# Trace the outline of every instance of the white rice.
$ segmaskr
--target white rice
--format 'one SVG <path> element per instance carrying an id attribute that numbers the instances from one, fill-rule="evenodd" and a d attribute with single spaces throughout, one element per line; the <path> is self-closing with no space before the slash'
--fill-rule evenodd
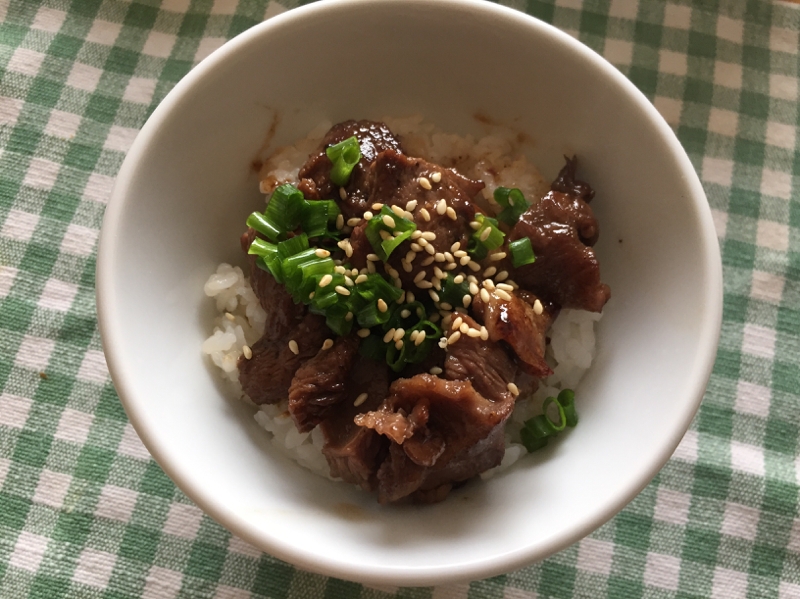
<path id="1" fill-rule="evenodd" d="M 419 117 L 383 119 L 389 128 L 399 137 L 408 155 L 420 156 L 447 167 L 453 167 L 466 176 L 484 181 L 483 201 L 491 204 L 493 191 L 497 186 L 518 187 L 529 201 L 536 202 L 549 190 L 549 184 L 524 155 L 515 136 L 510 133 L 491 135 L 478 139 L 439 132 Z M 541 413 L 542 401 L 565 388 L 575 388 L 590 365 L 596 353 L 594 327 L 601 314 L 564 309 L 550 329 L 551 342 L 547 349 L 546 358 L 554 371 L 553 375 L 540 383 L 538 390 L 529 398 L 519 398 L 506 429 L 506 453 L 500 465 L 482 474 L 485 479 L 507 468 L 527 453 L 519 441 L 519 432 L 525 420 Z M 263 335 L 266 316 L 241 268 L 222 263 L 206 282 L 204 289 L 207 296 L 215 299 L 218 316 L 215 320 L 213 334 L 202 344 L 202 349 L 239 396 L 248 401 L 239 384 L 237 362 L 243 352 Z M 321 452 L 325 440 L 318 427 L 309 433 L 299 433 L 288 413 L 286 400 L 277 404 L 260 406 L 255 415 L 256 421 L 272 435 L 272 443 L 279 451 L 315 473 L 331 479 L 326 459 Z M 261 172 L 261 191 L 268 195 L 280 183 L 296 183 L 299 169 L 333 124 L 322 123 L 305 138 L 293 145 L 280 148 L 266 160 Z M 576 400 L 580 411 L 580 397 Z"/>

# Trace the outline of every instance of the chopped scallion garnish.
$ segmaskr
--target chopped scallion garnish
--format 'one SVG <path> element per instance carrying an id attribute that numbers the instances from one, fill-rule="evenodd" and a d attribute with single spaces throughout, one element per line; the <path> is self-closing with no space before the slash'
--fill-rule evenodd
<path id="1" fill-rule="evenodd" d="M 529 206 L 522 193 L 518 188 L 497 187 L 493 195 L 495 200 L 503 209 L 497 216 L 498 220 L 505 223 L 513 226 L 518 221 L 520 216 L 527 210 Z"/>
<path id="2" fill-rule="evenodd" d="M 535 256 L 532 248 L 530 239 L 527 237 L 523 237 L 509 243 L 508 247 L 510 252 L 513 266 L 516 268 L 535 262 Z"/>
<path id="3" fill-rule="evenodd" d="M 352 171 L 355 165 L 359 162 L 361 155 L 358 139 L 353 136 L 326 149 L 326 154 L 333 164 L 330 174 L 330 178 L 333 183 L 338 186 L 345 186 L 349 180 Z"/>
<path id="4" fill-rule="evenodd" d="M 482 214 L 477 214 L 475 220 L 481 225 L 470 237 L 468 250 L 474 259 L 481 260 L 485 258 L 490 250 L 494 250 L 502 245 L 505 235 L 499 228 L 497 220 Z"/>
<path id="5" fill-rule="evenodd" d="M 567 427 L 574 427 L 578 421 L 577 413 L 574 406 L 574 392 L 570 389 L 563 389 L 557 397 L 548 397 L 543 404 L 543 414 L 534 417 L 526 421 L 520 432 L 521 441 L 528 451 L 532 452 L 547 445 L 548 440 Z M 555 406 L 558 414 L 558 420 L 552 419 L 548 413 L 551 406 Z"/>
<path id="6" fill-rule="evenodd" d="M 410 238 L 412 234 L 416 229 L 416 224 L 410 220 L 399 216 L 384 204 L 379 213 L 370 220 L 365 230 L 365 234 L 377 256 L 383 261 L 387 261 L 393 250 L 397 248 L 402 242 Z M 381 235 L 382 230 L 385 234 Z"/>

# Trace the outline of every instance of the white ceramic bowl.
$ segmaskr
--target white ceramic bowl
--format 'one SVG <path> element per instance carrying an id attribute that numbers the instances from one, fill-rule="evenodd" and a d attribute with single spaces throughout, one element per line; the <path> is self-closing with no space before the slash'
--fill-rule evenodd
<path id="1" fill-rule="evenodd" d="M 275 556 L 314 572 L 371 583 L 419 585 L 484 577 L 521 567 L 568 546 L 609 519 L 645 486 L 673 452 L 696 411 L 713 363 L 721 319 L 721 267 L 716 238 L 703 190 L 676 137 L 647 100 L 611 65 L 563 33 L 520 13 L 483 1 L 427 0 L 346 0 L 314 4 L 285 13 L 244 33 L 197 66 L 162 102 L 136 139 L 119 174 L 103 225 L 98 264 L 98 309 L 103 342 L 113 380 L 136 431 L 165 471 L 202 509 L 233 532 Z M 547 178 L 555 177 L 565 152 L 579 154 L 582 175 L 598 191 L 593 206 L 601 222 L 600 256 L 603 277 L 613 291 L 599 327 L 599 357 L 577 391 L 581 424 L 540 455 L 529 456 L 504 475 L 465 486 L 440 505 L 379 507 L 372 495 L 316 477 L 276 454 L 244 405 L 227 399 L 217 378 L 201 357 L 200 346 L 210 327 L 212 307 L 202 290 L 204 280 L 222 260 L 243 263 L 238 241 L 247 213 L 264 204 L 250 162 L 266 149 L 292 142 L 322 121 L 420 114 L 443 129 L 464 134 L 487 132 L 476 112 L 531 136 L 530 154 Z"/>

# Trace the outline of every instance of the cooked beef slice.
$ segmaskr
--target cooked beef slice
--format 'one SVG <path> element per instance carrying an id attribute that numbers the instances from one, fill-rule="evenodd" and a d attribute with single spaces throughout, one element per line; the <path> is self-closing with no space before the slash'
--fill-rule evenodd
<path id="1" fill-rule="evenodd" d="M 528 236 L 536 258 L 536 262 L 517 268 L 512 278 L 524 289 L 530 290 L 545 301 L 552 302 L 563 308 L 572 308 L 600 312 L 610 296 L 610 288 L 600 281 L 599 263 L 591 245 L 596 242 L 599 230 L 597 221 L 590 206 L 579 198 L 556 191 L 551 191 L 522 215 L 508 237 L 509 242 Z"/>
<path id="2" fill-rule="evenodd" d="M 444 368 L 444 378 L 451 380 L 470 380 L 477 391 L 486 398 L 493 401 L 514 401 L 508 389 L 508 383 L 515 380 L 517 366 L 502 346 L 494 340 L 485 341 L 478 337 L 472 337 L 462 334 L 458 342 L 448 345 Z M 480 329 L 480 325 L 468 315 L 462 315 L 462 321 L 472 328 Z M 449 335 L 454 331 L 450 330 L 444 334 Z"/>
<path id="3" fill-rule="evenodd" d="M 577 162 L 577 156 L 571 158 L 565 157 L 566 163 L 551 186 L 551 190 L 560 192 L 582 200 L 588 204 L 594 197 L 595 193 L 589 184 L 576 178 Z"/>
<path id="4" fill-rule="evenodd" d="M 392 384 L 389 396 L 379 409 L 356 417 L 356 424 L 378 431 L 391 439 L 389 454 L 378 469 L 378 498 L 381 503 L 393 502 L 421 491 L 419 498 L 443 498 L 448 486 L 468 479 L 500 463 L 504 452 L 503 434 L 504 424 L 513 409 L 514 399 L 508 393 L 501 401 L 491 401 L 480 394 L 470 381 L 445 380 L 428 374 L 423 374 L 408 378 L 399 379 Z"/>
<path id="5" fill-rule="evenodd" d="M 483 183 L 470 180 L 453 171 L 418 158 L 411 158 L 390 149 L 378 155 L 370 170 L 369 186 L 371 191 L 369 204 L 380 203 L 405 209 L 409 202 L 416 201 L 416 208 L 413 212 L 414 220 L 418 231 L 434 233 L 435 240 L 426 240 L 436 253 L 450 251 L 453 244 L 458 241 L 465 251 L 472 231 L 469 224 L 475 218 L 475 207 L 471 199 L 484 187 Z M 412 263 L 410 272 L 403 268 L 402 261 L 412 247 L 412 240 L 407 240 L 395 249 L 388 262 L 397 270 L 406 289 L 416 289 L 414 281 L 420 271 L 425 271 L 425 279 L 432 279 L 435 262 L 422 267 L 423 262 L 433 255 L 425 251 L 420 251 Z M 455 213 L 455 220 L 446 214 L 439 214 L 436 209 L 437 203 L 443 199 L 448 207 L 452 207 Z M 426 178 L 431 186 L 430 190 L 423 188 L 419 181 L 421 177 Z M 441 177 L 439 183 L 433 180 L 433 173 L 440 173 Z M 429 221 L 423 215 L 422 209 L 428 210 Z"/>
<path id="6" fill-rule="evenodd" d="M 320 147 L 299 170 L 300 188 L 307 199 L 333 199 L 337 201 L 346 220 L 353 217 L 359 217 L 367 210 L 369 193 L 367 185 L 368 168 L 380 152 L 387 150 L 402 152 L 400 142 L 385 124 L 364 120 L 358 121 L 350 120 L 338 124 L 331 128 L 322 140 Z M 353 136 L 358 139 L 361 152 L 361 160 L 354 167 L 347 185 L 344 188 L 346 197 L 342 198 L 338 187 L 330 179 L 332 163 L 324 151 L 329 147 Z"/>
<path id="7" fill-rule="evenodd" d="M 511 300 L 503 299 L 494 294 L 489 294 L 489 302 L 484 302 L 479 295 L 475 296 L 472 307 L 477 319 L 487 328 L 490 341 L 495 342 L 503 341 L 511 347 L 520 361 L 520 366 L 526 373 L 541 378 L 552 375 L 552 370 L 545 361 L 546 333 L 558 312 L 553 306 L 543 302 L 541 314 L 537 315 L 533 308 L 536 296 L 529 292 L 519 290 L 510 294 Z M 463 336 L 456 346 L 464 340 Z M 507 377 L 506 381 L 513 381 Z"/>
<path id="8" fill-rule="evenodd" d="M 306 307 L 302 304 L 295 304 L 291 296 L 283 285 L 278 283 L 271 274 L 258 266 L 256 262 L 257 256 L 248 254 L 248 260 L 251 285 L 262 306 L 266 313 L 265 334 L 277 339 L 282 339 L 296 326 L 306 313 Z M 240 237 L 242 249 L 246 254 L 257 234 L 254 229 L 250 228 Z"/>
<path id="9" fill-rule="evenodd" d="M 255 404 L 275 403 L 287 397 L 290 385 L 297 369 L 305 362 L 317 354 L 323 342 L 330 332 L 325 323 L 324 317 L 309 313 L 284 337 L 280 338 L 273 336 L 268 329 L 262 338 L 252 346 L 252 356 L 249 360 L 242 356 L 238 360 L 239 380 L 244 391 Z M 296 340 L 299 351 L 297 355 L 289 348 L 289 340 Z"/>
<path id="10" fill-rule="evenodd" d="M 325 444 L 322 451 L 329 464 L 331 476 L 341 478 L 346 482 L 358 485 L 366 490 L 371 490 L 375 487 L 377 470 L 388 449 L 388 440 L 371 429 L 355 425 L 354 418 L 359 414 L 376 410 L 387 397 L 389 388 L 389 369 L 385 362 L 378 362 L 359 355 L 356 359 L 348 379 L 348 386 L 345 399 L 329 411 L 320 426 L 325 438 Z M 367 399 L 356 406 L 356 400 L 363 393 L 368 393 Z"/>
<path id="11" fill-rule="evenodd" d="M 308 432 L 322 421 L 326 413 L 343 400 L 348 392 L 348 377 L 358 351 L 359 339 L 355 334 L 338 338 L 329 349 L 319 349 L 316 355 L 299 367 L 295 373 L 289 388 L 288 410 L 299 432 Z"/>

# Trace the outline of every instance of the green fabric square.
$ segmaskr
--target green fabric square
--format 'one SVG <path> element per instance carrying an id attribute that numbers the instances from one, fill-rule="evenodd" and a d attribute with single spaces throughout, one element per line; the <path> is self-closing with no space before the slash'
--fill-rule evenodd
<path id="1" fill-rule="evenodd" d="M 83 45 L 83 40 L 69 35 L 59 33 L 55 35 L 48 49 L 48 53 L 53 56 L 67 60 L 75 60 L 79 51 Z"/>
<path id="2" fill-rule="evenodd" d="M 686 151 L 690 156 L 695 155 L 703 155 L 705 151 L 706 142 L 708 134 L 705 130 L 691 127 L 679 126 L 676 133 L 681 143 Z"/>
<path id="3" fill-rule="evenodd" d="M 59 599 L 67 596 L 70 585 L 70 581 L 66 579 L 43 575 L 37 575 L 34 579 L 26 599 Z"/>
<path id="4" fill-rule="evenodd" d="M 64 164 L 70 167 L 89 172 L 93 170 L 97 163 L 102 151 L 99 147 L 76 143 L 72 143 L 67 153 L 64 158 Z"/>
<path id="5" fill-rule="evenodd" d="M 108 418 L 122 422 L 127 422 L 127 417 L 121 403 L 115 390 L 111 383 L 107 383 L 103 387 L 100 397 L 100 401 L 95 410 L 95 414 L 100 417 Z"/>
<path id="6" fill-rule="evenodd" d="M 0 526 L 4 526 L 11 530 L 18 531 L 22 530 L 28 513 L 31 506 L 31 501 L 25 498 L 20 497 L 1 491 L 0 492 Z"/>
<path id="7" fill-rule="evenodd" d="M 762 576 L 775 578 L 781 575 L 786 554 L 784 550 L 761 544 L 757 544 L 752 551 L 751 571 L 755 574 Z"/>
<path id="8" fill-rule="evenodd" d="M 633 65 L 628 72 L 628 76 L 633 83 L 646 95 L 650 97 L 654 96 L 658 85 L 658 72 L 651 69 L 644 68 Z"/>
<path id="9" fill-rule="evenodd" d="M 797 441 L 800 431 L 797 424 L 772 418 L 766 422 L 766 429 L 764 437 L 764 448 L 791 456 L 796 455 Z"/>
<path id="10" fill-rule="evenodd" d="M 733 267 L 745 269 L 752 269 L 755 259 L 755 246 L 751 244 L 732 239 L 728 239 L 723 243 L 722 252 L 723 265 Z"/>
<path id="11" fill-rule="evenodd" d="M 64 86 L 61 82 L 55 81 L 41 77 L 34 79 L 27 94 L 26 101 L 33 103 L 46 108 L 54 108 L 60 97 L 61 92 Z M 42 137 L 36 135 L 32 132 L 28 132 L 38 141 Z"/>
<path id="12" fill-rule="evenodd" d="M 539 594 L 558 599 L 567 599 L 572 598 L 575 581 L 575 569 L 552 561 L 546 561 L 541 564 L 541 569 L 539 589 Z"/>
<path id="13" fill-rule="evenodd" d="M 75 511 L 63 511 L 59 515 L 52 537 L 55 541 L 73 544 L 75 546 L 80 546 L 84 544 L 91 531 L 94 519 L 91 515 L 83 512 Z"/>
<path id="14" fill-rule="evenodd" d="M 797 395 L 800 388 L 800 370 L 795 363 L 789 363 L 779 360 L 775 360 L 773 367 L 773 387 L 777 390 Z"/>
<path id="15" fill-rule="evenodd" d="M 580 27 L 581 32 L 600 36 L 604 37 L 606 34 L 606 30 L 608 23 L 608 17 L 604 14 L 600 14 L 587 11 L 583 11 L 581 14 Z"/>
<path id="16" fill-rule="evenodd" d="M 692 494 L 701 497 L 723 500 L 727 498 L 729 486 L 730 486 L 732 475 L 729 469 L 712 465 L 700 464 L 696 464 L 694 471 L 694 479 L 692 489 Z"/>
<path id="17" fill-rule="evenodd" d="M 734 161 L 758 166 L 762 166 L 764 162 L 764 144 L 756 141 L 739 138 L 735 141 L 734 152 Z"/>
<path id="18" fill-rule="evenodd" d="M 119 107 L 120 103 L 120 99 L 94 93 L 91 97 L 85 111 L 85 116 L 101 123 L 110 124 L 114 122 L 114 118 Z"/>
<path id="19" fill-rule="evenodd" d="M 32 156 L 35 152 L 39 142 L 42 137 L 40 133 L 26 129 L 22 127 L 16 127 L 12 131 L 7 143 L 5 150 L 19 154 Z"/>
<path id="20" fill-rule="evenodd" d="M 152 563 L 157 549 L 161 533 L 135 524 L 129 524 L 125 531 L 125 535 L 120 546 L 119 555 L 125 558 L 147 563 Z"/>
<path id="21" fill-rule="evenodd" d="M 139 59 L 139 54 L 131 50 L 116 46 L 111 49 L 105 65 L 105 69 L 114 72 L 129 75 L 133 75 Z"/>
<path id="22" fill-rule="evenodd" d="M 323 598 L 324 599 L 348 599 L 359 596 L 362 590 L 362 586 L 357 583 L 331 578 L 327 581 Z"/>
<path id="23" fill-rule="evenodd" d="M 760 93 L 756 93 L 745 90 L 741 91 L 740 109 L 741 113 L 746 115 L 765 120 L 769 117 L 770 107 L 770 100 L 769 96 Z"/>
<path id="24" fill-rule="evenodd" d="M 552 23 L 554 15 L 554 4 L 551 2 L 540 0 L 528 0 L 526 9 L 528 14 L 549 23 Z"/>
<path id="25" fill-rule="evenodd" d="M 662 27 L 656 24 L 639 21 L 637 21 L 634 27 L 634 42 L 645 46 L 656 47 L 660 46 L 662 35 Z"/>
<path id="26" fill-rule="evenodd" d="M 652 521 L 650 517 L 632 513 L 628 510 L 625 510 L 618 515 L 616 520 L 615 541 L 617 543 L 632 548 L 646 550 L 649 543 L 649 537 L 652 525 Z"/>
<path id="27" fill-rule="evenodd" d="M 717 406 L 704 402 L 701 406 L 697 423 L 698 431 L 715 435 L 721 437 L 731 438 L 733 422 L 733 410 L 727 407 Z"/>
<path id="28" fill-rule="evenodd" d="M 151 29 L 156 21 L 159 10 L 154 6 L 147 6 L 133 1 L 125 17 L 124 24 L 127 26 L 137 27 L 145 29 Z"/>
<path id="29" fill-rule="evenodd" d="M 196 541 L 192 546 L 186 569 L 186 573 L 191 576 L 209 580 L 218 580 L 222 571 L 223 566 L 226 553 L 225 549 L 200 541 Z"/>
<path id="30" fill-rule="evenodd" d="M 155 462 L 151 460 L 148 464 L 144 475 L 141 480 L 140 491 L 165 498 L 170 498 L 174 495 L 175 488 L 173 484 L 160 467 Z"/>
<path id="31" fill-rule="evenodd" d="M 689 35 L 688 54 L 697 57 L 714 58 L 716 55 L 716 36 L 695 31 L 691 31 Z"/>
<path id="32" fill-rule="evenodd" d="M 263 555 L 260 559 L 256 576 L 252 589 L 253 592 L 265 596 L 276 599 L 286 599 L 291 585 L 294 574 L 293 567 L 285 563 L 267 555 Z"/>
<path id="33" fill-rule="evenodd" d="M 189 38 L 196 37 L 198 38 L 202 36 L 205 30 L 208 19 L 206 15 L 195 13 L 187 13 L 181 24 L 178 34 L 181 37 Z"/>
<path id="34" fill-rule="evenodd" d="M 644 596 L 644 586 L 641 580 L 633 580 L 613 575 L 609 577 L 608 586 L 607 597 L 612 598 L 631 598 Z"/>
<path id="35" fill-rule="evenodd" d="M 736 187 L 733 187 L 730 192 L 728 210 L 729 213 L 740 215 L 755 219 L 758 219 L 760 211 L 760 194 L 756 192 Z"/>
<path id="36" fill-rule="evenodd" d="M 692 77 L 687 77 L 684 90 L 684 101 L 693 102 L 704 105 L 710 105 L 713 101 L 714 88 L 712 83 Z"/>
<path id="37" fill-rule="evenodd" d="M 716 560 L 719 543 L 719 534 L 689 526 L 685 533 L 682 559 L 696 562 L 710 566 L 714 565 Z"/>
<path id="38" fill-rule="evenodd" d="M 91 481 L 96 481 L 101 482 L 106 480 L 115 457 L 115 453 L 111 451 L 97 447 L 85 445 L 79 456 L 75 471 L 75 476 L 81 478 Z"/>
<path id="39" fill-rule="evenodd" d="M 798 513 L 798 496 L 799 490 L 797 484 L 767 478 L 765 481 L 765 487 L 762 505 L 762 509 L 767 510 L 780 515 L 788 519 L 792 519 L 796 517 Z M 790 525 L 787 522 L 783 529 L 788 533 L 790 529 Z"/>
<path id="40" fill-rule="evenodd" d="M 36 468 L 42 468 L 46 462 L 49 451 L 53 440 L 50 435 L 46 435 L 35 430 L 28 430 L 26 429 L 21 431 L 17 441 L 13 457 L 16 462 Z"/>

